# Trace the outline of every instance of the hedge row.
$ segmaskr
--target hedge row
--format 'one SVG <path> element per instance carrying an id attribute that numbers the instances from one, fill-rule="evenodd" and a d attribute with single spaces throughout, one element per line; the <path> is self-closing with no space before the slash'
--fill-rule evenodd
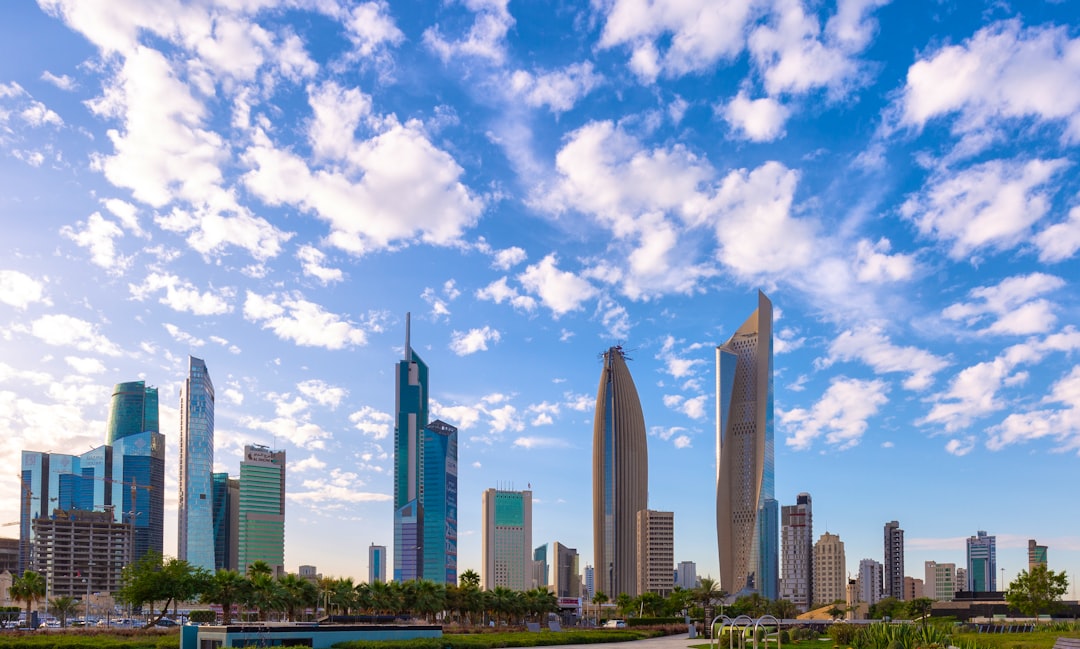
<path id="1" fill-rule="evenodd" d="M 507 647 L 528 647 L 573 644 L 587 644 L 636 640 L 652 636 L 646 631 L 615 630 L 571 631 L 554 632 L 546 631 L 535 633 L 530 632 L 457 635 L 445 635 L 440 638 L 426 638 L 409 640 L 361 641 L 353 641 L 334 644 L 335 649 L 495 649 Z"/>
<path id="2" fill-rule="evenodd" d="M 168 634 L 151 631 L 135 634 L 119 636 L 109 631 L 69 633 L 53 631 L 21 631 L 0 633 L 0 649 L 179 649 L 179 634 L 175 633 Z"/>

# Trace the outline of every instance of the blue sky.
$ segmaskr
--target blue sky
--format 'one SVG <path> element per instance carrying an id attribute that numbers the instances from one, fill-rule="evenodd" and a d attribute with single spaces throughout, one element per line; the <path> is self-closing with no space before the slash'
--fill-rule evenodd
<path id="1" fill-rule="evenodd" d="M 392 545 L 391 465 L 394 365 L 403 352 L 405 312 L 412 312 L 413 344 L 431 368 L 432 414 L 460 427 L 460 568 L 480 568 L 480 493 L 493 486 L 534 489 L 534 543 L 562 541 L 591 563 L 591 424 L 602 350 L 619 342 L 628 349 L 649 432 L 650 506 L 676 512 L 676 561 L 696 560 L 701 575 L 715 575 L 713 350 L 748 316 L 762 288 L 775 304 L 776 490 L 781 505 L 812 493 L 816 536 L 828 530 L 844 539 L 851 573 L 861 558 L 882 559 L 883 523 L 898 519 L 907 536 L 907 574 L 921 578 L 925 560 L 964 562 L 963 539 L 982 529 L 998 536 L 998 561 L 1009 579 L 1025 566 L 1028 537 L 1048 545 L 1051 569 L 1080 572 L 1080 535 L 1074 517 L 1080 433 L 1080 305 L 1076 291 L 1080 245 L 1080 28 L 1074 3 L 850 0 L 603 0 L 587 3 L 263 1 L 17 0 L 0 10 L 0 461 L 13 468 L 22 449 L 79 453 L 103 443 L 110 390 L 115 382 L 143 379 L 159 387 L 168 452 L 166 552 L 175 552 L 177 403 L 188 353 L 205 359 L 217 391 L 217 469 L 236 472 L 244 443 L 268 444 L 289 453 L 286 567 L 315 563 L 324 574 L 365 578 L 368 543 Z M 13 469 L 9 489 L 0 489 L 0 517 L 17 521 L 18 488 Z"/>

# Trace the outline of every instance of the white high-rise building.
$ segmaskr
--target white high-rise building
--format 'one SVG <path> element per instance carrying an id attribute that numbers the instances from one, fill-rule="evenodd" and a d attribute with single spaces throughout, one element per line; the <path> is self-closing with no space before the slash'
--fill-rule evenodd
<path id="1" fill-rule="evenodd" d="M 782 558 L 780 584 L 780 598 L 791 601 L 802 613 L 808 610 L 814 602 L 812 587 L 813 562 L 812 499 L 808 493 L 799 493 L 795 505 L 781 507 L 781 542 Z"/>
<path id="2" fill-rule="evenodd" d="M 859 601 L 872 605 L 876 603 L 882 599 L 882 580 L 883 568 L 881 563 L 871 559 L 862 559 L 859 564 L 857 583 Z"/>
<path id="3" fill-rule="evenodd" d="M 954 599 L 957 588 L 956 575 L 957 571 L 955 563 L 939 563 L 932 561 L 925 561 L 925 575 L 923 587 L 923 596 L 940 601 L 950 601 Z"/>
<path id="4" fill-rule="evenodd" d="M 696 564 L 691 561 L 684 561 L 679 563 L 677 569 L 676 586 L 685 590 L 689 590 L 697 587 Z"/>
<path id="5" fill-rule="evenodd" d="M 483 530 L 482 535 L 482 565 L 481 584 L 486 591 L 500 586 L 519 591 L 527 591 L 531 584 L 532 544 L 532 492 L 499 490 L 491 488 L 484 491 L 482 505 Z"/>

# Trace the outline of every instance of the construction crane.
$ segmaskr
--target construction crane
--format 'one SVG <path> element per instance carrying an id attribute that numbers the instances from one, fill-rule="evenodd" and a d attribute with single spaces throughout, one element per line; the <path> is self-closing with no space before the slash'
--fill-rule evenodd
<path id="1" fill-rule="evenodd" d="M 148 493 L 155 488 L 151 485 L 147 484 L 138 484 L 135 479 L 129 481 L 118 480 L 101 476 L 91 475 L 73 474 L 80 478 L 91 479 L 113 484 L 118 484 L 130 487 L 130 501 L 131 509 L 127 513 L 130 519 L 130 523 L 134 528 L 137 513 L 135 510 L 137 494 L 137 489 L 146 489 Z"/>

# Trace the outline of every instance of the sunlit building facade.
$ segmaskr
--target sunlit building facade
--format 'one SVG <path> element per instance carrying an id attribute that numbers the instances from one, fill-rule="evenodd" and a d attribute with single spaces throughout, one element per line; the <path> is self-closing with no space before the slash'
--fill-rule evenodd
<path id="1" fill-rule="evenodd" d="M 492 488 L 485 490 L 482 500 L 482 560 L 481 585 L 487 591 L 499 586 L 518 591 L 528 590 L 530 583 L 530 572 L 532 540 L 532 491 L 502 490 Z"/>
<path id="2" fill-rule="evenodd" d="M 180 409 L 178 528 L 177 556 L 194 567 L 213 571 L 215 567 L 215 551 L 213 529 L 214 414 L 215 408 L 214 388 L 205 361 L 189 356 L 189 373 L 181 390 Z"/>
<path id="3" fill-rule="evenodd" d="M 674 513 L 646 509 L 638 512 L 636 522 L 637 570 L 638 574 L 637 593 L 642 594 L 648 592 L 657 594 L 665 598 L 669 596 L 674 587 Z"/>
<path id="4" fill-rule="evenodd" d="M 1029 539 L 1028 544 L 1028 572 L 1032 571 L 1038 565 L 1046 566 L 1048 561 L 1048 546 L 1044 545 L 1040 545 L 1033 539 Z"/>
<path id="5" fill-rule="evenodd" d="M 992 592 L 996 590 L 996 537 L 979 530 L 976 535 L 968 538 L 966 544 L 967 590 L 973 592 Z"/>
<path id="6" fill-rule="evenodd" d="M 826 532 L 820 538 L 814 546 L 813 555 L 813 591 L 816 605 L 825 605 L 838 601 L 845 601 L 847 581 L 846 574 L 846 560 L 844 544 L 837 535 Z"/>
<path id="7" fill-rule="evenodd" d="M 716 347 L 716 439 L 716 515 L 720 578 L 720 586 L 731 594 L 753 591 L 768 597 L 779 589 L 777 572 L 779 513 L 774 494 L 774 445 L 772 306 L 764 293 L 758 291 L 758 307 L 724 344 Z"/>
<path id="8" fill-rule="evenodd" d="M 593 439 L 593 512 L 595 588 L 613 600 L 620 594 L 637 597 L 636 521 L 638 512 L 648 508 L 648 458 L 645 423 L 637 391 L 626 363 L 626 356 L 620 346 L 614 346 L 603 353 L 603 363 L 595 409 Z"/>
<path id="9" fill-rule="evenodd" d="M 118 505 L 116 521 L 129 523 L 134 530 L 133 557 L 136 562 L 149 552 L 164 554 L 164 545 L 165 436 L 152 430 L 116 437 L 112 447 L 111 502 Z M 84 459 L 83 471 L 87 471 Z"/>
<path id="10" fill-rule="evenodd" d="M 106 434 L 106 444 L 114 445 L 117 440 L 148 431 L 159 433 L 158 391 L 156 387 L 147 387 L 144 381 L 117 383 L 113 390 Z"/>
<path id="11" fill-rule="evenodd" d="M 244 459 L 240 464 L 238 526 L 238 569 L 243 575 L 254 562 L 263 561 L 270 567 L 275 575 L 284 575 L 284 554 L 286 485 L 286 452 L 282 450 L 272 450 L 265 446 L 247 445 L 244 450 Z"/>
<path id="12" fill-rule="evenodd" d="M 227 472 L 213 473 L 213 526 L 215 561 L 215 570 L 238 570 L 238 531 L 240 488 L 239 479 L 230 477 Z"/>

